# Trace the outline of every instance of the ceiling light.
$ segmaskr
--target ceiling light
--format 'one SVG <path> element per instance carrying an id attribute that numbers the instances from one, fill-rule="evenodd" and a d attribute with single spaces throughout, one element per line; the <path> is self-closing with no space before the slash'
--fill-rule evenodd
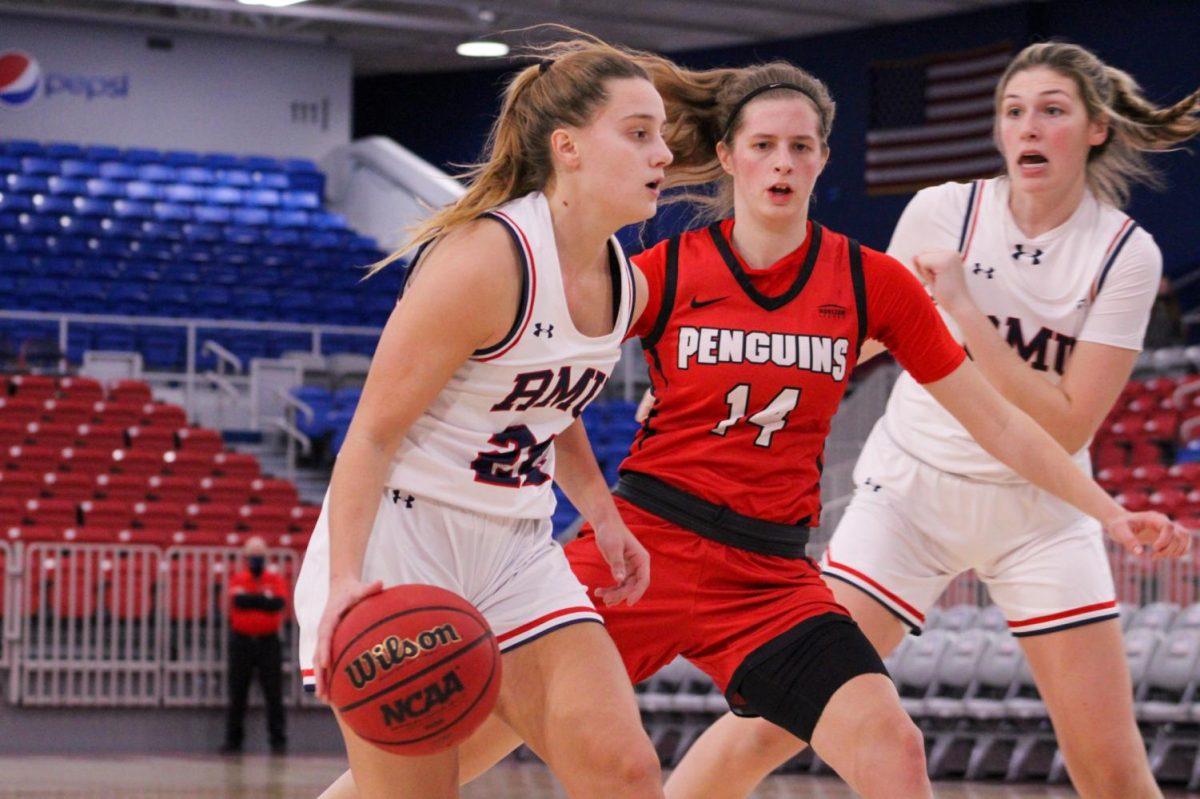
<path id="1" fill-rule="evenodd" d="M 305 0 L 237 0 L 240 4 L 272 7 L 279 8 L 294 5 L 307 1 Z"/>
<path id="2" fill-rule="evenodd" d="M 502 57 L 509 53 L 509 46 L 501 42 L 476 40 L 461 43 L 455 48 L 459 56 L 491 58 Z"/>

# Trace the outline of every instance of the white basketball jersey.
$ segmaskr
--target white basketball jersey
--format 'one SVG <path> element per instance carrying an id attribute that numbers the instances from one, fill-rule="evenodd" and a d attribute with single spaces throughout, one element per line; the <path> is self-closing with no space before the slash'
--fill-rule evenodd
<path id="1" fill-rule="evenodd" d="M 503 224 L 513 239 L 525 270 L 521 301 L 513 326 L 502 342 L 476 353 L 456 371 L 448 383 L 408 432 L 396 456 L 387 484 L 391 488 L 482 513 L 513 518 L 542 518 L 551 516 L 555 502 L 552 487 L 555 437 L 577 419 L 585 406 L 598 395 L 616 364 L 634 309 L 634 283 L 629 265 L 615 236 L 609 241 L 616 324 L 609 334 L 593 338 L 577 331 L 569 313 L 546 196 L 536 192 L 500 206 L 487 215 Z"/>
<path id="2" fill-rule="evenodd" d="M 1026 237 L 1015 224 L 1008 206 L 1009 180 L 998 178 L 966 184 L 948 183 L 917 193 L 898 224 L 888 253 L 912 268 L 914 255 L 938 249 L 956 249 L 963 254 L 966 283 L 974 302 L 1029 367 L 1054 384 L 1060 382 L 1070 354 L 1078 339 L 1139 351 L 1161 274 L 1161 257 L 1152 237 L 1122 212 L 1087 192 L 1078 208 L 1064 224 L 1037 237 Z M 905 372 L 892 392 L 882 424 L 897 444 L 918 459 L 944 471 L 976 479 L 998 482 L 1019 482 L 1023 479 L 983 450 L 963 427 Z M 1087 446 L 1073 456 L 1082 469 L 1091 472 Z M 963 336 L 952 319 L 943 311 L 946 324 L 961 342 Z"/>

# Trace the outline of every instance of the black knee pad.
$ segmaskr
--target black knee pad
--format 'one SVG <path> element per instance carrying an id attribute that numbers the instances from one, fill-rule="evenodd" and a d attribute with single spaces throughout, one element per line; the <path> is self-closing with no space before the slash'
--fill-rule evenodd
<path id="1" fill-rule="evenodd" d="M 828 613 L 807 620 L 750 653 L 734 673 L 725 695 L 736 715 L 752 717 L 760 716 L 785 729 L 804 741 L 809 742 L 819 718 L 833 694 L 850 679 L 865 674 L 888 674 L 881 658 L 857 625 L 850 617 L 837 613 Z"/>

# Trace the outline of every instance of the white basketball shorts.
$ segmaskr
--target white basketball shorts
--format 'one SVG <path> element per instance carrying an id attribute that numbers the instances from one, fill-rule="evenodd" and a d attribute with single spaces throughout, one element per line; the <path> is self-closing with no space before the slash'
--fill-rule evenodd
<path id="1" fill-rule="evenodd" d="M 1011 633 L 1018 636 L 1042 634 L 1118 617 L 1114 586 L 1100 523 L 1030 484 L 998 484 L 967 479 L 931 467 L 896 446 L 880 422 L 869 436 L 854 472 L 855 493 L 823 556 L 822 567 L 825 576 L 847 582 L 870 595 L 919 635 L 927 611 L 956 576 L 972 568 L 1006 616 Z"/>
<path id="2" fill-rule="evenodd" d="M 384 588 L 400 584 L 431 584 L 456 592 L 476 607 L 488 622 L 504 653 L 561 627 L 584 621 L 603 622 L 566 560 L 561 546 L 552 539 L 550 521 L 539 519 L 512 519 L 476 513 L 392 489 L 385 489 L 364 556 L 362 581 L 382 580 Z M 328 492 L 301 568 L 293 596 L 299 627 L 299 661 L 305 690 L 315 691 L 315 679 L 312 667 L 318 624 L 326 603 L 329 584 L 329 499 Z"/>

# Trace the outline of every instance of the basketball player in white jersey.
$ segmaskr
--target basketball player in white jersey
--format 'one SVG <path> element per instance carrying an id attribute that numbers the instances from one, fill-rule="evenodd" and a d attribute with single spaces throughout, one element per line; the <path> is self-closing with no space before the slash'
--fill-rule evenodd
<path id="1" fill-rule="evenodd" d="M 996 91 L 996 141 L 1005 159 L 1007 176 L 969 184 L 947 184 L 918 192 L 899 221 L 888 252 L 924 277 L 950 326 L 997 390 L 1032 417 L 1090 472 L 1087 444 L 1127 381 L 1138 353 L 1161 271 L 1161 257 L 1152 237 L 1121 211 L 1131 184 L 1152 178 L 1143 153 L 1175 146 L 1200 131 L 1200 91 L 1163 110 L 1148 103 L 1131 77 L 1074 44 L 1046 43 L 1028 47 L 1011 62 Z M 1023 480 L 988 454 L 907 373 L 901 377 L 856 466 L 854 497 L 831 541 L 822 567 L 835 593 L 883 656 L 892 651 L 907 631 L 919 632 L 926 613 L 955 575 L 974 568 L 1024 647 L 1076 788 L 1083 797 L 1159 797 L 1135 721 L 1112 579 L 1098 523 Z M 797 739 L 766 722 L 725 716 L 703 735 L 668 783 L 668 796 L 740 797 L 802 747 Z"/>
<path id="2" fill-rule="evenodd" d="M 599 595 L 606 601 L 636 601 L 649 581 L 647 554 L 621 522 L 587 441 L 579 415 L 600 390 L 618 359 L 620 344 L 642 301 L 614 232 L 653 215 L 670 152 L 663 140 L 664 106 L 644 70 L 628 54 L 592 39 L 552 46 L 548 59 L 517 74 L 509 84 L 487 151 L 464 197 L 420 226 L 412 244 L 421 247 L 402 299 L 386 325 L 299 577 L 294 599 L 301 628 L 300 655 L 305 682 L 325 697 L 331 630 L 348 606 L 382 587 L 404 583 L 430 583 L 458 592 L 480 610 L 501 643 L 504 678 L 495 712 L 544 759 L 572 797 L 661 797 L 658 760 L 640 724 L 636 702 L 615 649 L 597 614 L 550 533 L 553 477 L 592 523 L 605 527 L 605 551 L 616 585 Z M 377 749 L 341 725 L 360 797 L 435 797 L 458 796 L 458 750 L 425 757 L 404 757 Z"/>

